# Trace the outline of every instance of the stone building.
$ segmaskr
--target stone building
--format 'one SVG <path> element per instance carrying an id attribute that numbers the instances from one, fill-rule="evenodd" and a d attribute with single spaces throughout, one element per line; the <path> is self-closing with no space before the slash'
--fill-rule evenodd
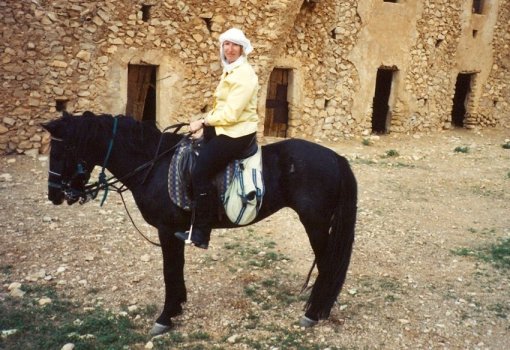
<path id="1" fill-rule="evenodd" d="M 490 127 L 510 124 L 510 0 L 147 0 L 22 0 L 0 0 L 0 77 L 0 153 L 45 151 L 48 141 L 39 124 L 56 117 L 64 110 L 75 113 L 87 110 L 112 114 L 129 114 L 138 119 L 156 120 L 162 128 L 177 121 L 186 121 L 190 116 L 209 110 L 213 102 L 212 94 L 222 69 L 219 63 L 217 39 L 220 33 L 231 27 L 241 27 L 252 41 L 255 51 L 249 57 L 259 76 L 260 86 L 259 97 L 260 135 L 313 138 L 336 141 L 342 138 L 377 133 L 411 133 L 461 127 Z"/>

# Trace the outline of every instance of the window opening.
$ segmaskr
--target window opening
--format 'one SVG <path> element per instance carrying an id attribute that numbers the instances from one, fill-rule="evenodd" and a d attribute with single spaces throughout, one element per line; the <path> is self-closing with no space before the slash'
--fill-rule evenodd
<path id="1" fill-rule="evenodd" d="M 56 111 L 63 112 L 63 111 L 67 111 L 67 108 L 68 100 L 56 100 L 55 107 L 56 105 Z"/>
<path id="2" fill-rule="evenodd" d="M 473 0 L 472 7 L 472 12 L 477 14 L 481 14 L 483 13 L 484 1 L 485 0 Z"/>
<path id="3" fill-rule="evenodd" d="M 157 66 L 151 65 L 128 65 L 128 96 L 126 110 L 126 114 L 138 120 L 145 121 L 156 121 L 156 86 Z"/>
<path id="4" fill-rule="evenodd" d="M 398 3 L 398 0 L 384 0 L 384 2 L 397 3 Z"/>
<path id="5" fill-rule="evenodd" d="M 212 31 L 212 20 L 211 18 L 203 17 L 202 18 L 204 21 L 209 32 L 210 34 Z"/>
<path id="6" fill-rule="evenodd" d="M 151 18 L 151 11 L 152 5 L 148 5 L 144 4 L 141 8 L 142 14 L 142 20 L 145 22 L 149 21 Z"/>
<path id="7" fill-rule="evenodd" d="M 473 30 L 472 33 L 473 38 L 476 38 L 478 33 L 478 30 Z"/>
<path id="8" fill-rule="evenodd" d="M 375 92 L 373 100 L 372 125 L 372 132 L 377 133 L 384 134 L 389 132 L 390 117 L 389 98 L 391 93 L 393 78 L 395 71 L 394 69 L 386 68 L 379 68 L 377 72 Z"/>
<path id="9" fill-rule="evenodd" d="M 266 114 L 264 124 L 264 135 L 267 136 L 286 137 L 287 133 L 289 112 L 287 96 L 288 94 L 288 87 L 292 72 L 292 70 L 290 69 L 275 68 L 272 72 L 269 79 L 266 103 Z"/>
<path id="10" fill-rule="evenodd" d="M 469 99 L 469 95 L 471 91 L 471 85 L 474 74 L 460 73 L 457 77 L 455 87 L 455 91 L 453 100 L 452 115 L 452 124 L 457 127 L 463 127 L 466 115 L 467 109 L 467 103 Z"/>
<path id="11" fill-rule="evenodd" d="M 312 11 L 315 7 L 318 1 L 319 0 L 304 0 L 301 6 L 301 10 L 307 10 Z"/>

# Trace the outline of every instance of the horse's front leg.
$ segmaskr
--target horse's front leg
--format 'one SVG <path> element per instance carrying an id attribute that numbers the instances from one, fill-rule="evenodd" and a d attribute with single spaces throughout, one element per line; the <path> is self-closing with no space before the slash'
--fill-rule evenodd
<path id="1" fill-rule="evenodd" d="M 165 287 L 165 301 L 163 310 L 161 314 L 157 319 L 151 331 L 151 335 L 156 335 L 164 333 L 170 330 L 172 326 L 171 318 L 182 313 L 182 308 L 181 304 L 187 301 L 186 290 L 184 279 L 184 243 L 173 236 L 173 230 L 165 229 L 159 229 L 159 239 L 161 244 L 163 259 L 163 268 Z"/>

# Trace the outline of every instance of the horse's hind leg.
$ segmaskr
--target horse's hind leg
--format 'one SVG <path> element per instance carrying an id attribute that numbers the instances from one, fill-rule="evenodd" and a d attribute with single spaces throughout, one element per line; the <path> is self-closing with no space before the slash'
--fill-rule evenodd
<path id="1" fill-rule="evenodd" d="M 173 236 L 173 231 L 167 230 L 159 230 L 159 236 L 163 257 L 163 268 L 165 287 L 165 301 L 163 310 L 161 314 L 157 319 L 151 331 L 151 335 L 157 335 L 167 332 L 172 326 L 171 318 L 182 313 L 182 308 L 181 303 L 186 302 L 186 289 L 184 279 L 184 243 Z"/>

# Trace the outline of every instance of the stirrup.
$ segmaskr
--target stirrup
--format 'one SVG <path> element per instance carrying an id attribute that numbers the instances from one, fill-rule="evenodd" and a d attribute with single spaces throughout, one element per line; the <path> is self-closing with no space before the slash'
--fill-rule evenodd
<path id="1" fill-rule="evenodd" d="M 190 245 L 203 249 L 208 249 L 208 242 L 196 242 L 191 239 L 192 233 L 191 235 L 192 229 L 191 227 L 189 231 L 180 232 L 176 232 L 174 233 L 175 237 L 176 237 L 181 240 L 184 241 L 185 244 Z"/>

